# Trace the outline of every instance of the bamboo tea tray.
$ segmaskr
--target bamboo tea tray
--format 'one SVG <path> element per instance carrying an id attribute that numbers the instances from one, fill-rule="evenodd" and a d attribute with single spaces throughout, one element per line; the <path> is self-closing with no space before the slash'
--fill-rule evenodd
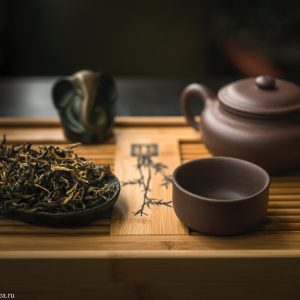
<path id="1" fill-rule="evenodd" d="M 110 164 L 113 170 L 123 184 L 120 198 L 112 212 L 105 218 L 83 228 L 64 228 L 58 229 L 35 226 L 0 217 L 0 293 L 13 292 L 16 299 L 99 299 L 103 297 L 111 299 L 198 299 L 236 299 L 240 298 L 295 299 L 299 297 L 300 284 L 300 175 L 272 178 L 267 221 L 255 230 L 243 235 L 231 237 L 212 237 L 189 231 L 177 218 L 172 209 L 170 175 L 176 166 L 191 159 L 210 156 L 197 133 L 185 125 L 182 117 L 153 117 L 135 118 L 117 118 L 114 137 L 102 145 L 82 146 L 75 152 L 99 164 Z M 6 134 L 9 143 L 29 142 L 35 145 L 56 145 L 63 146 L 69 143 L 64 136 L 58 120 L 0 119 L 0 134 Z"/>

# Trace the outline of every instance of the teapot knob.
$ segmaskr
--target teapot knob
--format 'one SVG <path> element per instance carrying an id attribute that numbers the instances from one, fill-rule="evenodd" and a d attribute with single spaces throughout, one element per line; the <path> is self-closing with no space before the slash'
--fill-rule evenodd
<path id="1" fill-rule="evenodd" d="M 262 89 L 266 89 L 270 90 L 271 89 L 275 89 L 276 87 L 276 82 L 275 78 L 267 75 L 263 75 L 255 78 L 255 83 L 258 88 Z"/>

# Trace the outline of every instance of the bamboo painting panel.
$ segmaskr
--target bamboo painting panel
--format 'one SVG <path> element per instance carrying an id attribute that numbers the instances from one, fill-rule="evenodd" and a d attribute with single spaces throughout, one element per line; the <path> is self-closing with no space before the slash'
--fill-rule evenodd
<path id="1" fill-rule="evenodd" d="M 172 194 L 171 175 L 173 171 L 180 163 L 180 157 L 178 140 L 164 135 L 150 130 L 146 136 L 140 135 L 138 130 L 129 134 L 125 131 L 120 131 L 118 137 L 118 142 L 116 148 L 116 155 L 115 172 L 121 181 L 122 185 L 121 195 L 113 212 L 111 230 L 111 235 L 141 235 L 188 234 L 188 230 L 179 220 L 175 214 L 172 207 Z"/>

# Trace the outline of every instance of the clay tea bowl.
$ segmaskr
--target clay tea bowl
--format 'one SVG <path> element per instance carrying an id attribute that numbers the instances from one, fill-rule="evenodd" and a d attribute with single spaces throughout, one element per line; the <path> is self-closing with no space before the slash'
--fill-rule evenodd
<path id="1" fill-rule="evenodd" d="M 242 233 L 254 228 L 264 220 L 267 211 L 269 191 L 270 178 L 267 172 L 260 167 L 247 161 L 228 157 L 214 157 L 209 158 L 194 160 L 181 165 L 173 172 L 173 206 L 176 214 L 181 221 L 190 228 L 203 233 L 215 235 L 233 235 Z"/>

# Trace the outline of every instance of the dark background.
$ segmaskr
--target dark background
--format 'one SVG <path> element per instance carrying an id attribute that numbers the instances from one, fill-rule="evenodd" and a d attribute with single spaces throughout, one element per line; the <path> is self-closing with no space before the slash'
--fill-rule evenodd
<path id="1" fill-rule="evenodd" d="M 128 101 L 146 102 L 146 100 L 154 102 L 163 97 L 167 104 L 162 114 L 177 114 L 178 95 L 183 86 L 192 81 L 204 82 L 216 89 L 236 78 L 266 74 L 277 76 L 299 82 L 300 54 L 300 1 L 219 1 L 213 0 L 197 1 L 193 0 L 177 1 L 137 1 L 69 0 L 0 0 L 0 73 L 3 83 L 0 87 L 0 101 L 9 106 L 12 101 L 17 101 L 22 95 L 18 93 L 11 96 L 11 89 L 19 89 L 18 82 L 7 82 L 8 78 L 33 77 L 48 83 L 46 94 L 57 76 L 70 74 L 81 69 L 87 69 L 108 71 L 118 78 L 120 89 L 120 100 L 124 108 L 128 105 Z M 30 95 L 33 99 L 38 92 L 31 89 Z M 135 114 L 134 109 L 127 112 Z M 144 111 L 136 114 L 148 114 Z M 30 96 L 22 93 L 25 98 Z M 142 78 L 142 85 L 138 84 Z M 128 82 L 132 83 L 128 89 Z"/>

